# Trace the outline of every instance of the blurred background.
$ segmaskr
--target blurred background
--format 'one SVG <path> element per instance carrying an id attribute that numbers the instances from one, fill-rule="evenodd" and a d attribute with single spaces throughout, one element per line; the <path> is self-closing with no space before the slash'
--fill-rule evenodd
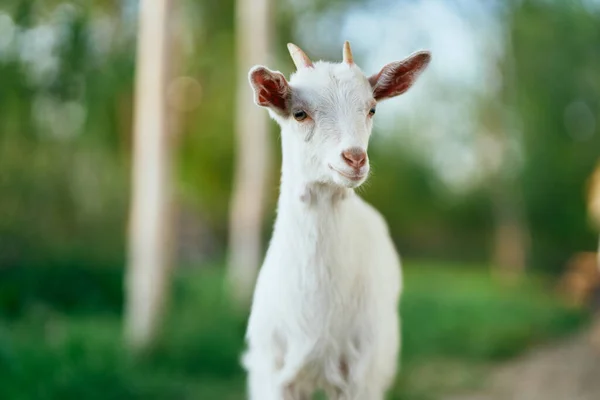
<path id="1" fill-rule="evenodd" d="M 595 306 L 600 302 L 597 260 L 600 190 L 600 173 L 593 175 L 600 159 L 600 0 L 348 0 L 232 0 L 114 1 L 2 0 L 0 7 L 0 399 L 244 399 L 244 375 L 239 365 L 250 295 L 275 216 L 280 159 L 278 128 L 253 103 L 245 73 L 258 62 L 289 75 L 294 69 L 285 44 L 292 40 L 314 60 L 341 61 L 343 40 L 350 40 L 356 63 L 369 75 L 419 49 L 430 49 L 434 58 L 428 70 L 407 94 L 379 105 L 369 153 L 374 174 L 359 193 L 383 212 L 404 261 L 406 289 L 401 307 L 403 322 L 402 372 L 390 395 L 390 399 L 538 399 L 600 398 L 600 387 L 590 378 L 600 365 L 590 343 Z"/>

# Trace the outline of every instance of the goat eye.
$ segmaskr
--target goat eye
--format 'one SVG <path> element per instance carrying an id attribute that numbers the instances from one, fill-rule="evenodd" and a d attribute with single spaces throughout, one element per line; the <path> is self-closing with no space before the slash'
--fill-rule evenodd
<path id="1" fill-rule="evenodd" d="M 298 121 L 302 121 L 306 119 L 307 117 L 307 113 L 304 111 L 300 110 L 293 113 L 294 118 Z"/>
<path id="2" fill-rule="evenodd" d="M 373 116 L 376 112 L 376 108 L 374 107 L 370 109 L 369 112 L 369 116 Z"/>

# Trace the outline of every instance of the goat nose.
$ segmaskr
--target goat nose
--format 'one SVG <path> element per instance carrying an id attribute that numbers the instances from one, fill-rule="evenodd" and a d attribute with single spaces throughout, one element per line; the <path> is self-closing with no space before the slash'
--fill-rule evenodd
<path id="1" fill-rule="evenodd" d="M 346 163 L 351 167 L 356 169 L 360 168 L 366 164 L 367 155 L 365 151 L 357 147 L 354 147 L 342 152 L 342 157 Z"/>

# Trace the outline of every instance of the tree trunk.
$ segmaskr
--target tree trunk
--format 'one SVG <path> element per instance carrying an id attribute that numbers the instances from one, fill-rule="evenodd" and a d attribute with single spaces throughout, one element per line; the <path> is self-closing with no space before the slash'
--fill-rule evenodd
<path id="1" fill-rule="evenodd" d="M 238 306 L 244 307 L 250 301 L 256 277 L 262 256 L 261 234 L 268 172 L 271 165 L 268 118 L 266 111 L 258 108 L 253 102 L 253 95 L 247 79 L 249 69 L 256 64 L 268 63 L 270 37 L 269 0 L 237 0 L 236 18 L 237 70 L 237 99 L 235 133 L 236 137 L 236 164 L 230 212 L 228 284 Z"/>
<path id="2" fill-rule="evenodd" d="M 171 261 L 171 154 L 165 95 L 168 76 L 168 26 L 170 6 L 170 0 L 141 0 L 140 8 L 136 82 L 132 171 L 132 194 L 130 211 L 128 267 L 126 281 L 125 337 L 129 348 L 136 353 L 148 350 L 158 333 L 167 297 L 169 268 Z"/>
<path id="3" fill-rule="evenodd" d="M 502 178 L 496 178 L 491 193 L 492 211 L 494 223 L 492 261 L 494 268 L 493 273 L 501 279 L 511 281 L 522 276 L 526 266 L 529 238 L 525 223 L 521 203 L 515 193 L 519 191 L 514 183 L 503 182 Z"/>
<path id="4" fill-rule="evenodd" d="M 519 279 L 525 271 L 530 243 L 529 231 L 527 223 L 523 197 L 518 178 L 511 172 L 511 168 L 515 154 L 509 151 L 509 143 L 514 131 L 518 117 L 509 110 L 505 108 L 502 102 L 494 98 L 492 107 L 488 111 L 489 126 L 495 133 L 500 145 L 500 160 L 499 167 L 489 181 L 489 185 L 494 226 L 493 239 L 492 262 L 494 268 L 492 273 L 501 279 L 511 281 Z M 508 103 L 516 104 L 516 96 L 517 80 L 512 39 L 509 35 L 506 39 L 506 55 L 499 66 L 503 73 L 503 88 L 501 92 L 501 97 L 506 98 Z"/>

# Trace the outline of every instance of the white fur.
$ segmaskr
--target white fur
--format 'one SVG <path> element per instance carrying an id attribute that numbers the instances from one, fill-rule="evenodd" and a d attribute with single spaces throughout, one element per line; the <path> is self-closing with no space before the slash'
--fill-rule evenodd
<path id="1" fill-rule="evenodd" d="M 290 80 L 292 110 L 305 109 L 311 118 L 298 122 L 290 115 L 270 109 L 270 114 L 280 125 L 283 156 L 281 186 L 277 217 L 271 242 L 257 282 L 247 333 L 248 350 L 243 359 L 248 375 L 250 400 L 309 400 L 315 390 L 323 389 L 331 399 L 348 400 L 382 400 L 396 374 L 400 336 L 398 306 L 401 289 L 400 263 L 385 222 L 379 213 L 353 192 L 368 176 L 369 162 L 357 172 L 347 166 L 340 155 L 344 150 L 357 147 L 366 151 L 372 126 L 369 110 L 375 103 L 370 83 L 357 66 L 316 62 L 313 68 L 301 68 Z M 354 181 L 344 176 L 354 174 L 361 178 Z"/>

